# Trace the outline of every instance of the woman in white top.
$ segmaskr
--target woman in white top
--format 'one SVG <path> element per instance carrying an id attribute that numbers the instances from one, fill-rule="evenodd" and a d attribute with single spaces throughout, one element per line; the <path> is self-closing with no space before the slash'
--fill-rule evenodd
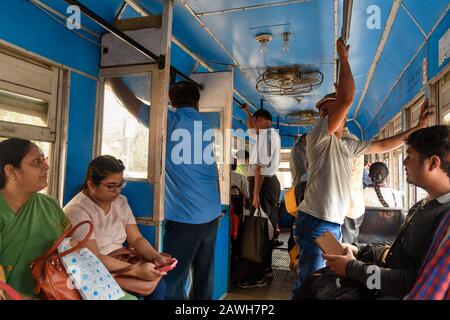
<path id="1" fill-rule="evenodd" d="M 127 182 L 123 179 L 124 166 L 121 160 L 106 155 L 97 157 L 89 163 L 86 178 L 81 190 L 65 207 L 64 211 L 73 226 L 82 221 L 91 221 L 94 226 L 94 231 L 86 247 L 99 257 L 109 271 L 127 268 L 130 264 L 107 255 L 112 252 L 123 247 L 124 242 L 127 241 L 129 247 L 135 248 L 138 253 L 149 262 L 138 265 L 134 265 L 132 269 L 123 274 L 145 280 L 156 280 L 161 277 L 158 285 L 151 295 L 143 298 L 151 300 L 164 300 L 165 288 L 165 283 L 162 278 L 166 273 L 158 271 L 155 267 L 169 262 L 168 258 L 158 253 L 142 235 L 138 228 L 134 217 L 126 197 L 119 194 Z M 74 239 L 80 241 L 88 232 L 87 228 L 81 227 L 74 235 Z"/>
<path id="2" fill-rule="evenodd" d="M 401 197 L 398 192 L 386 186 L 386 180 L 389 174 L 388 167 L 384 163 L 380 162 L 374 162 L 370 167 L 369 174 L 372 184 L 368 187 L 364 189 L 365 205 L 367 207 L 382 207 L 399 208 L 403 208 L 403 202 Z"/>

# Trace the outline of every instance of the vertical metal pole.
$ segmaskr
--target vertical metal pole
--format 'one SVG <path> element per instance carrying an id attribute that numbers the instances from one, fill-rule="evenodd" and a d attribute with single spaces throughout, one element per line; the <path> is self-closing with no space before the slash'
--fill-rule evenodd
<path id="1" fill-rule="evenodd" d="M 346 44 L 347 46 L 347 42 L 350 36 L 351 19 L 352 13 L 353 4 L 353 0 L 344 0 L 343 11 L 343 22 L 341 32 L 341 38 L 343 41 L 345 46 Z M 340 71 L 340 63 L 338 59 L 337 63 L 336 74 L 336 80 L 338 83 Z"/>
<path id="2" fill-rule="evenodd" d="M 173 10 L 174 0 L 163 0 L 163 12 L 161 34 L 161 50 L 160 54 L 165 58 L 163 70 L 155 70 L 152 74 L 151 93 L 152 107 L 150 111 L 149 138 L 149 183 L 153 183 L 154 191 L 153 197 L 154 201 L 153 210 L 153 219 L 156 223 L 155 228 L 155 246 L 160 252 L 162 249 L 162 241 L 164 214 L 164 193 L 165 171 L 166 143 L 167 109 L 168 111 L 168 90 L 170 78 L 170 55 L 172 31 Z"/>

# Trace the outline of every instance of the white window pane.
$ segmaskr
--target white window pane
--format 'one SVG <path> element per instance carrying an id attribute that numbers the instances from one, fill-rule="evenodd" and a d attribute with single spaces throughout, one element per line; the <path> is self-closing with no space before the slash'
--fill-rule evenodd
<path id="1" fill-rule="evenodd" d="M 109 86 L 105 86 L 104 101 L 103 123 L 101 155 L 111 155 L 122 160 L 126 168 L 125 173 L 125 178 L 139 178 L 146 179 L 148 170 L 148 146 L 149 132 L 148 127 L 141 123 L 132 115 L 128 111 L 117 98 L 112 90 Z M 150 76 L 135 76 L 133 83 L 141 84 L 145 83 L 147 86 L 146 92 L 150 92 L 149 79 Z M 137 88 L 136 96 L 141 99 L 144 103 L 148 104 L 149 98 L 139 96 L 139 92 L 144 90 Z M 130 84 L 126 79 L 122 78 L 125 84 Z M 136 89 L 133 85 L 131 89 Z"/>
<path id="2" fill-rule="evenodd" d="M 0 90 L 0 120 L 15 123 L 46 127 L 48 123 L 48 102 L 27 96 L 3 90 Z"/>
<path id="3" fill-rule="evenodd" d="M 290 167 L 290 163 L 288 162 L 280 162 L 280 164 L 279 168 L 282 169 L 289 169 Z"/>
<path id="4" fill-rule="evenodd" d="M 279 172 L 276 174 L 280 183 L 281 189 L 288 189 L 292 187 L 292 177 L 290 172 Z"/>
<path id="5" fill-rule="evenodd" d="M 450 112 L 448 113 L 447 114 L 443 116 L 443 124 L 446 125 L 450 125 Z"/>

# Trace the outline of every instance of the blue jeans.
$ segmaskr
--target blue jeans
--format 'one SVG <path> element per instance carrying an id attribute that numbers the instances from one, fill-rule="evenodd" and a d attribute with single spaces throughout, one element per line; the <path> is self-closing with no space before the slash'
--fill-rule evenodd
<path id="1" fill-rule="evenodd" d="M 297 266 L 297 277 L 292 296 L 294 296 L 296 292 L 300 287 L 304 280 L 310 275 L 321 268 L 325 267 L 325 261 L 322 257 L 322 252 L 319 247 L 318 247 L 313 240 L 329 230 L 337 239 L 341 240 L 341 225 L 323 220 L 310 215 L 299 210 L 293 228 L 294 239 L 299 248 L 299 260 Z"/>

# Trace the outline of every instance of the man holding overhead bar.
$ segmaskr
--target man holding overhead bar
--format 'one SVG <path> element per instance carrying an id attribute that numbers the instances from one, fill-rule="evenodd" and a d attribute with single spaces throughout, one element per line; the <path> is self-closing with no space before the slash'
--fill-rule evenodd
<path id="1" fill-rule="evenodd" d="M 340 72 L 336 92 L 327 95 L 316 104 L 320 114 L 320 119 L 307 136 L 307 146 L 306 150 L 308 162 L 309 176 L 304 199 L 298 209 L 298 213 L 294 226 L 294 236 L 300 248 L 300 252 L 297 273 L 297 280 L 293 292 L 293 298 L 299 287 L 309 275 L 326 266 L 319 247 L 315 244 L 314 239 L 329 230 L 337 239 L 341 239 L 341 226 L 351 203 L 351 179 L 353 159 L 364 154 L 389 152 L 402 145 L 409 134 L 428 125 L 428 118 L 432 113 L 428 107 L 428 101 L 422 104 L 419 125 L 395 136 L 375 142 L 354 140 L 348 137 L 343 137 L 343 132 L 346 124 L 347 116 L 353 102 L 355 90 L 355 85 L 349 62 L 349 46 L 345 46 L 342 40 L 338 39 L 336 43 L 336 48 L 340 62 Z"/>

